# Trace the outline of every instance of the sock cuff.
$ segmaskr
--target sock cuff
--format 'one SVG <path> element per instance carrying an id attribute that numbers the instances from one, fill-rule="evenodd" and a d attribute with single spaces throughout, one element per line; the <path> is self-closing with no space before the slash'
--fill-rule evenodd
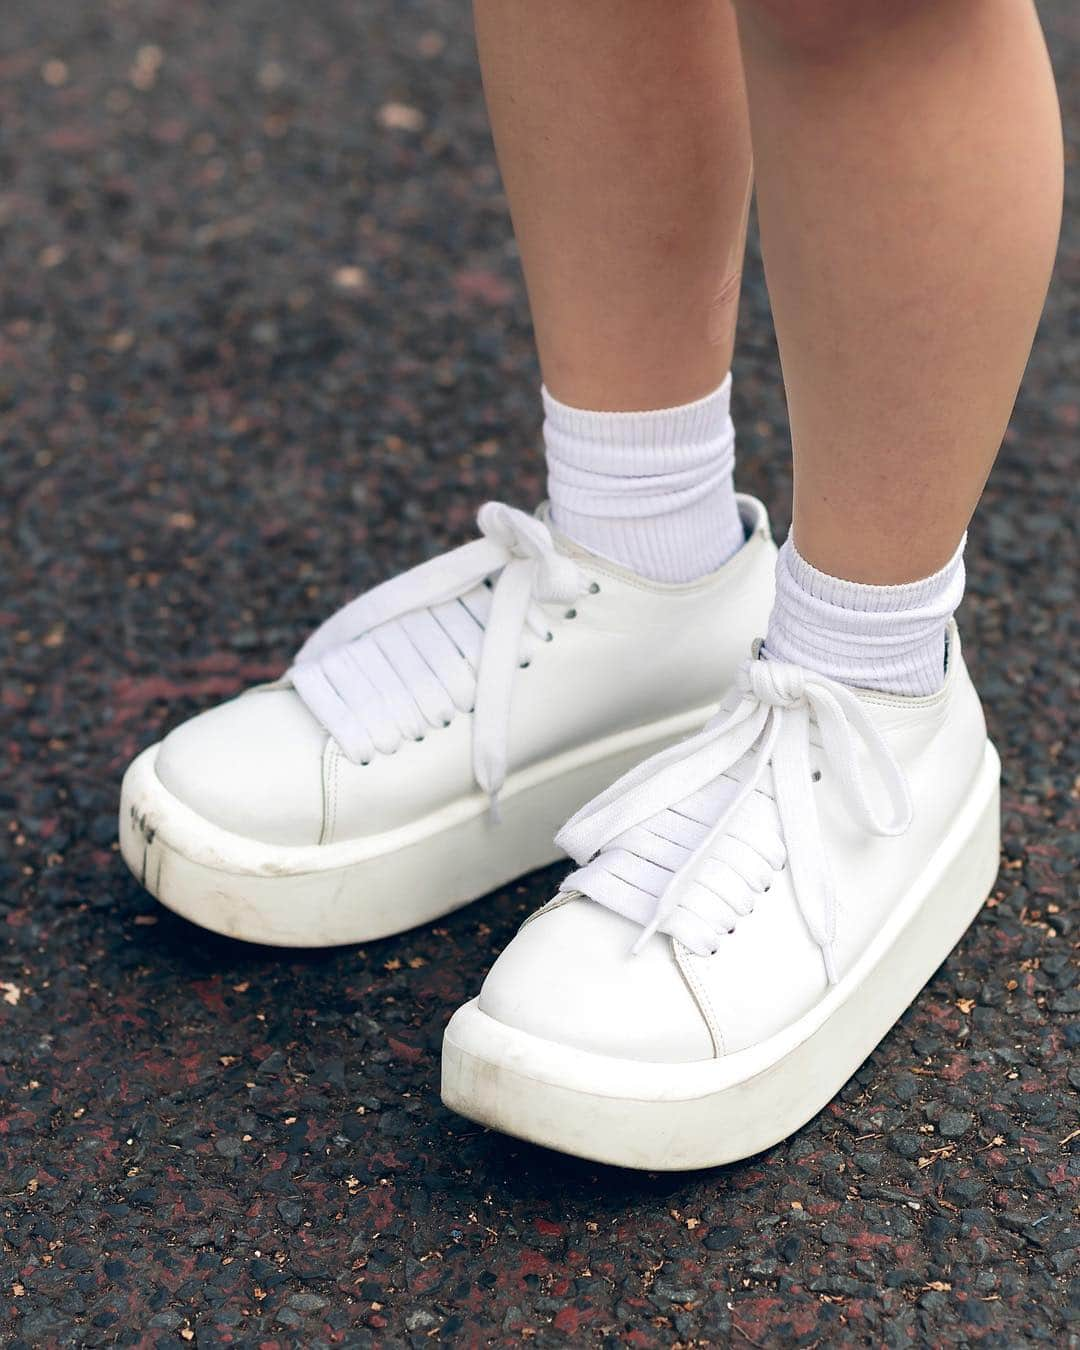
<path id="1" fill-rule="evenodd" d="M 803 558 L 791 533 L 779 552 L 777 568 L 778 580 L 784 571 L 801 592 L 824 605 L 866 614 L 891 614 L 930 611 L 951 614 L 962 598 L 965 582 L 964 555 L 967 539 L 966 532 L 952 557 L 941 569 L 927 577 L 908 583 L 881 585 L 856 582 L 832 576 L 819 570 Z"/>
<path id="2" fill-rule="evenodd" d="M 571 467 L 593 471 L 636 475 L 655 471 L 657 454 L 662 455 L 665 468 L 692 468 L 729 450 L 733 456 L 734 430 L 730 416 L 731 375 L 730 371 L 716 390 L 698 400 L 671 408 L 624 412 L 600 412 L 572 407 L 557 400 L 546 388 L 541 388 L 545 416 L 544 435 L 548 450 Z"/>
<path id="3" fill-rule="evenodd" d="M 965 575 L 963 561 L 964 540 L 945 567 L 928 577 L 910 583 L 882 586 L 854 582 L 825 574 L 800 557 L 790 534 L 778 554 L 776 569 L 776 596 L 763 649 L 765 657 L 804 666 L 848 685 L 906 695 L 928 695 L 940 688 L 944 675 L 945 633 L 949 620 L 962 599 Z"/>
<path id="4" fill-rule="evenodd" d="M 731 374 L 717 388 L 701 399 L 677 407 L 637 412 L 604 412 L 570 407 L 543 389 L 544 433 L 552 521 L 557 528 L 589 550 L 613 560 L 654 581 L 683 583 L 715 571 L 742 546 L 745 537 L 733 486 L 735 434 L 730 415 Z"/>

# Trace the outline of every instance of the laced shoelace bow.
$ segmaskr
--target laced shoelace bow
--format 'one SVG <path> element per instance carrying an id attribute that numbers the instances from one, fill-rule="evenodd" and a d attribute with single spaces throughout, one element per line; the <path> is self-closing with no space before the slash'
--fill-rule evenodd
<path id="1" fill-rule="evenodd" d="M 798 666 L 759 658 L 745 661 L 736 672 L 740 699 L 732 711 L 716 715 L 699 734 L 645 761 L 580 810 L 561 830 L 555 841 L 581 866 L 629 831 L 683 801 L 734 768 L 745 755 L 753 755 L 735 793 L 701 841 L 671 875 L 632 950 L 636 954 L 676 910 L 692 884 L 707 886 L 702 867 L 742 806 L 762 782 L 771 763 L 773 792 L 797 904 L 811 935 L 822 951 L 829 982 L 835 983 L 836 892 L 824 846 L 813 788 L 810 755 L 811 716 L 819 728 L 823 761 L 837 777 L 843 802 L 852 818 L 867 832 L 888 837 L 904 833 L 911 822 L 912 808 L 906 780 L 891 751 L 856 695 L 837 683 Z M 860 742 L 888 801 L 888 815 L 881 815 L 871 803 L 857 756 Z"/>
<path id="2" fill-rule="evenodd" d="M 493 813 L 507 772 L 507 741 L 513 684 L 525 633 L 550 640 L 550 631 L 538 603 L 570 604 L 587 586 L 577 565 L 559 550 L 545 522 L 498 501 L 481 506 L 477 519 L 481 538 L 424 563 L 376 587 L 341 608 L 313 633 L 299 651 L 287 676 L 303 701 L 351 760 L 366 762 L 375 752 L 392 753 L 406 737 L 419 740 L 428 728 L 447 725 L 456 712 L 473 712 L 472 753 L 474 779 L 491 800 Z M 470 631 L 462 631 L 457 603 L 487 582 L 491 586 L 490 605 L 481 630 L 466 616 Z"/>

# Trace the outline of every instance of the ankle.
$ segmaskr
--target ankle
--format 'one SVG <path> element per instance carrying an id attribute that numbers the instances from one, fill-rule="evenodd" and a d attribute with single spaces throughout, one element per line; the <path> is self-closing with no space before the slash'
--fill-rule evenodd
<path id="1" fill-rule="evenodd" d="M 936 692 L 944 683 L 946 630 L 964 592 L 963 540 L 946 567 L 916 582 L 882 586 L 853 582 L 823 573 L 802 558 L 790 536 L 778 554 L 776 598 L 764 646 L 765 656 L 807 667 L 847 685 L 906 695 L 927 695 Z"/>
<path id="2" fill-rule="evenodd" d="M 545 435 L 553 523 L 574 541 L 655 581 L 686 582 L 720 568 L 743 544 L 744 534 L 733 487 L 734 431 L 730 416 L 730 374 L 712 395 L 678 407 L 642 412 L 598 412 L 568 407 L 544 389 Z"/>

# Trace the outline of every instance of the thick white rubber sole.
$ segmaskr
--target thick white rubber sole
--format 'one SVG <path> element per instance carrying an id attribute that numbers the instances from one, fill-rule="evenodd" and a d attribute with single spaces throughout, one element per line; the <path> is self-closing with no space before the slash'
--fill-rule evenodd
<path id="1" fill-rule="evenodd" d="M 323 947 L 377 940 L 438 918 L 531 871 L 565 856 L 552 843 L 556 831 L 580 806 L 645 757 L 700 728 L 713 709 L 704 706 L 567 751 L 510 776 L 500 794 L 500 824 L 492 821 L 486 796 L 477 791 L 428 816 L 381 835 L 323 845 L 282 847 L 240 836 L 212 824 L 170 793 L 156 774 L 157 745 L 148 748 L 128 767 L 121 789 L 119 836 L 122 856 L 141 883 L 165 906 L 206 929 L 235 938 L 272 946 Z"/>
<path id="2" fill-rule="evenodd" d="M 916 883 L 855 966 L 812 1011 L 765 1042 L 719 1059 L 681 1064 L 642 1063 L 596 1055 L 546 1041 L 495 1021 L 479 1009 L 476 998 L 457 1011 L 446 1029 L 443 1048 L 442 1093 L 444 1104 L 462 1115 L 509 1134 L 587 1159 L 638 1169 L 677 1170 L 715 1166 L 752 1156 L 793 1133 L 826 1105 L 900 1017 L 973 920 L 993 887 L 999 864 L 999 760 L 988 743 L 984 764 L 966 805 Z"/>

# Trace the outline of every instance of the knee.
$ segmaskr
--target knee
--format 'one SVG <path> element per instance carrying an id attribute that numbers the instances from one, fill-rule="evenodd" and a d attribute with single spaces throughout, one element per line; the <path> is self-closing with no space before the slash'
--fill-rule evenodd
<path id="1" fill-rule="evenodd" d="M 817 60 L 826 60 L 844 53 L 868 40 L 880 38 L 882 32 L 912 19 L 918 11 L 940 6 L 945 0 L 881 0 L 736 0 L 741 24 L 750 27 L 771 45 L 791 55 Z"/>

